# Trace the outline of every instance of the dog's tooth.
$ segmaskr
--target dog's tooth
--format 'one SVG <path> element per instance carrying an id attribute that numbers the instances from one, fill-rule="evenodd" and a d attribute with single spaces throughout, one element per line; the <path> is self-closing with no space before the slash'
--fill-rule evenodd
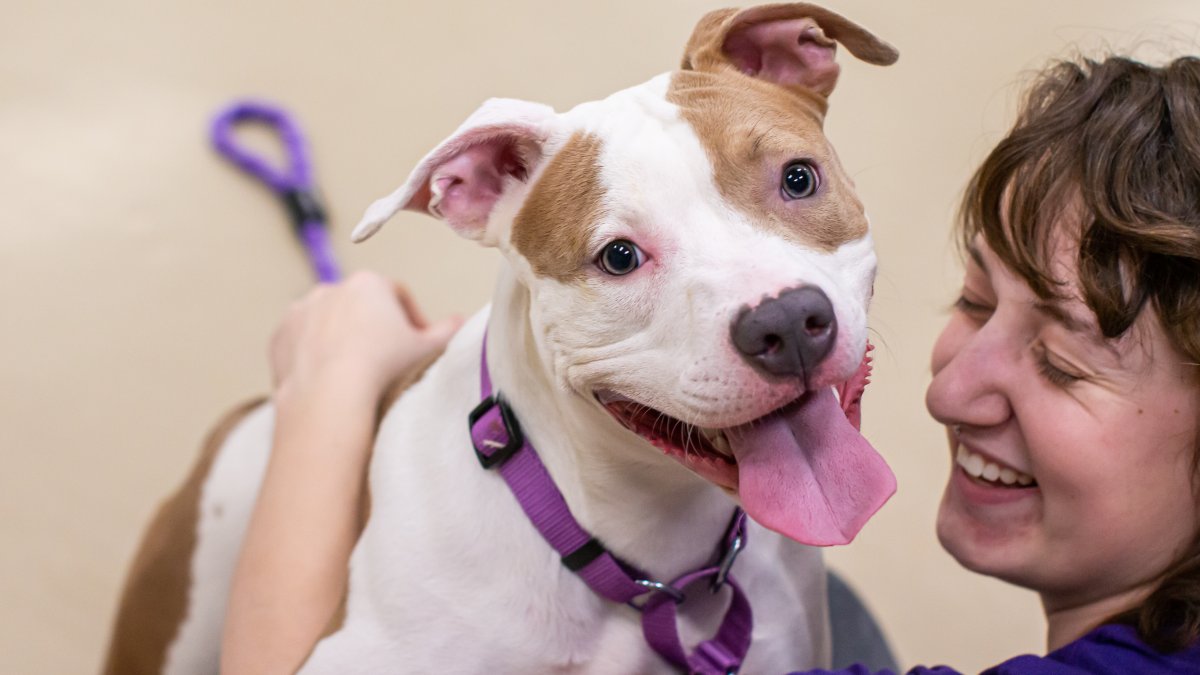
<path id="1" fill-rule="evenodd" d="M 732 456 L 731 448 L 725 434 L 718 431 L 714 433 L 709 440 L 714 449 L 723 454 L 728 456 Z"/>

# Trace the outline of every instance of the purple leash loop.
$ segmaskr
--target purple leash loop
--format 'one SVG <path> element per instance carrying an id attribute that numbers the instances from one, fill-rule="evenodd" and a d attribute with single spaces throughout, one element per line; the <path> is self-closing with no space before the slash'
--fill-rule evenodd
<path id="1" fill-rule="evenodd" d="M 241 101 L 229 105 L 214 118 L 211 127 L 211 139 L 216 150 L 244 171 L 258 179 L 274 192 L 285 204 L 297 235 L 305 247 L 317 278 L 322 282 L 336 282 L 341 276 L 329 239 L 325 213 L 314 187 L 304 138 L 298 126 L 283 109 L 263 102 Z M 262 123 L 274 129 L 284 144 L 288 165 L 284 171 L 239 146 L 235 140 L 234 126 L 249 122 Z"/>
<path id="2" fill-rule="evenodd" d="M 738 553 L 744 548 L 747 532 L 744 512 L 737 508 L 711 565 L 684 574 L 667 585 L 650 579 L 646 574 L 616 557 L 577 522 L 534 448 L 523 435 L 517 417 L 499 393 L 493 393 L 487 361 L 485 337 L 481 367 L 482 402 L 469 414 L 468 422 L 475 453 L 483 468 L 496 470 L 505 481 L 532 524 L 562 558 L 564 566 L 581 577 L 595 593 L 611 601 L 626 604 L 641 612 L 643 635 L 649 646 L 668 662 L 687 673 L 699 675 L 728 675 L 737 673 L 750 647 L 753 623 L 751 610 L 747 597 L 730 572 Z M 727 585 L 731 591 L 730 604 L 715 635 L 699 643 L 689 654 L 682 645 L 677 624 L 677 609 L 704 579 L 713 594 Z M 649 595 L 640 605 L 634 600 Z"/>

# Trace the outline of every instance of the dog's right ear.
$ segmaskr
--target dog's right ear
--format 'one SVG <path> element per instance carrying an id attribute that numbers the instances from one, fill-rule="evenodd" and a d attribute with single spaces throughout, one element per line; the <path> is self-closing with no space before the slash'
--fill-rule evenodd
<path id="1" fill-rule="evenodd" d="M 702 17 L 688 42 L 681 66 L 683 70 L 714 71 L 730 69 L 784 86 L 803 87 L 828 98 L 836 84 L 840 68 L 834 59 L 837 44 L 841 43 L 855 56 L 864 61 L 878 65 L 890 65 L 898 59 L 898 50 L 862 27 L 830 10 L 808 3 L 781 3 L 741 9 L 716 10 Z"/>
<path id="2" fill-rule="evenodd" d="M 424 211 L 443 219 L 460 235 L 477 240 L 484 239 L 492 208 L 506 192 L 527 180 L 543 157 L 543 145 L 549 136 L 555 112 L 547 105 L 511 99 L 490 99 L 420 162 L 403 185 L 390 195 L 373 202 L 351 235 L 352 241 L 359 242 L 371 236 L 399 210 Z"/>

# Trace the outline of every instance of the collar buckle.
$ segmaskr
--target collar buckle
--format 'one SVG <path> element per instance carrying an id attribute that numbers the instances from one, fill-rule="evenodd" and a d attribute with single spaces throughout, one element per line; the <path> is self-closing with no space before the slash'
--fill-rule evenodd
<path id="1" fill-rule="evenodd" d="M 488 396 L 469 413 L 469 428 L 473 446 L 477 458 L 484 469 L 502 465 L 524 446 L 524 438 L 517 418 L 505 400 L 497 393 Z M 494 437 L 498 426 L 494 419 L 477 431 L 475 426 L 496 407 L 500 422 L 507 437 L 507 441 L 502 443 Z"/>

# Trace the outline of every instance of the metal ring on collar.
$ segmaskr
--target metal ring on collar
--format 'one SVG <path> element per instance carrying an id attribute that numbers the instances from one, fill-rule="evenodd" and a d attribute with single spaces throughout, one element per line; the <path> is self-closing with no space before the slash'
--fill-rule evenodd
<path id="1" fill-rule="evenodd" d="M 739 533 L 730 543 L 723 556 L 716 573 L 710 586 L 710 591 L 715 594 L 725 584 L 732 567 L 738 555 L 744 547 L 744 541 L 743 536 Z"/>
<path id="2" fill-rule="evenodd" d="M 664 593 L 673 599 L 676 604 L 681 604 L 685 599 L 685 594 L 679 589 L 664 583 L 642 579 L 637 579 L 635 583 L 648 589 Z"/>

